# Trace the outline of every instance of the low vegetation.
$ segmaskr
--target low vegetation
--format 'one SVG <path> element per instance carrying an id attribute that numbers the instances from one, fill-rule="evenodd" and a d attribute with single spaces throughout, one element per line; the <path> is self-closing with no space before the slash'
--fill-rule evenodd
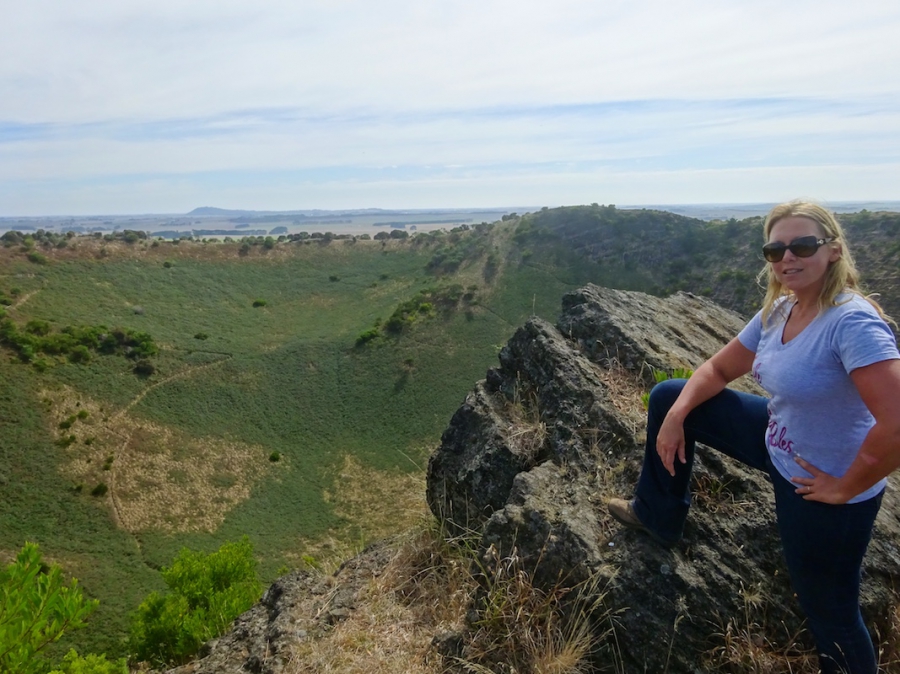
<path id="1" fill-rule="evenodd" d="M 36 359 L 38 355 L 65 357 L 73 363 L 89 363 L 93 354 L 110 355 L 120 355 L 135 360 L 155 356 L 159 351 L 151 336 L 142 332 L 119 328 L 110 329 L 103 325 L 93 326 L 67 326 L 55 331 L 47 320 L 29 320 L 23 328 L 9 317 L 1 317 L 0 322 L 0 344 L 16 352 L 21 361 L 27 363 L 42 362 L 38 369 L 45 369 L 49 361 Z"/>
<path id="2" fill-rule="evenodd" d="M 223 633 L 235 618 L 253 605 L 260 597 L 261 589 L 251 543 L 246 539 L 236 543 L 226 543 L 217 551 L 208 555 L 185 549 L 181 551 L 170 566 L 161 571 L 168 589 L 166 594 L 153 593 L 143 601 L 132 619 L 130 646 L 136 660 L 160 666 L 181 664 L 197 652 L 206 641 Z"/>
<path id="3" fill-rule="evenodd" d="M 75 578 L 66 582 L 58 565 L 44 565 L 38 545 L 26 543 L 13 562 L 0 571 L 0 671 L 21 674 L 44 674 L 52 664 L 44 655 L 46 649 L 67 631 L 83 628 L 86 624 L 86 618 L 96 609 L 98 601 L 85 598 Z M 104 656 L 91 655 L 87 660 L 73 651 L 64 658 L 57 671 L 101 674 L 105 671 L 116 672 L 127 671 L 122 660 L 111 664 Z"/>
<path id="4" fill-rule="evenodd" d="M 539 673 L 566 672 L 574 674 L 590 671 L 588 656 L 599 646 L 602 635 L 588 628 L 591 621 L 598 623 L 610 618 L 601 605 L 603 593 L 590 584 L 541 590 L 533 585 L 528 570 L 523 567 L 516 556 L 502 557 L 493 549 L 483 556 L 477 553 L 473 537 L 448 539 L 432 518 L 424 519 L 398 539 L 391 562 L 376 575 L 364 591 L 363 601 L 349 617 L 320 638 L 296 644 L 286 674 L 314 671 L 339 671 L 349 674 L 437 674 L 447 671 L 448 662 L 435 650 L 434 635 L 459 635 L 458 647 L 450 647 L 449 661 L 463 671 L 488 673 L 498 671 Z"/>
<path id="5" fill-rule="evenodd" d="M 397 490 L 373 496 L 372 474 L 421 478 L 426 457 L 474 381 L 482 378 L 513 331 L 532 313 L 554 321 L 564 293 L 588 282 L 654 292 L 691 290 L 749 314 L 760 295 L 750 283 L 760 265 L 756 251 L 761 238 L 758 221 L 703 223 L 665 214 L 594 205 L 509 216 L 501 222 L 405 236 L 353 237 L 319 232 L 206 243 L 200 240 L 152 241 L 136 233 L 80 236 L 45 232 L 0 235 L 0 418 L 5 451 L 0 454 L 0 550 L 18 550 L 26 539 L 34 540 L 100 600 L 89 630 L 71 630 L 51 649 L 58 664 L 68 649 L 124 657 L 128 615 L 152 592 L 163 593 L 164 583 L 154 569 L 168 565 L 181 548 L 210 551 L 247 533 L 259 559 L 259 578 L 268 583 L 284 568 L 322 560 L 326 547 L 348 554 L 404 525 L 390 516 L 377 528 L 367 526 L 379 499 L 392 503 Z M 861 214 L 844 218 L 860 264 L 889 311 L 895 314 L 898 216 Z M 540 415 L 526 410 L 521 427 L 523 444 L 541 451 Z M 341 500 L 348 455 L 362 478 L 352 508 Z M 46 264 L 29 260 L 29 252 L 44 256 Z"/>

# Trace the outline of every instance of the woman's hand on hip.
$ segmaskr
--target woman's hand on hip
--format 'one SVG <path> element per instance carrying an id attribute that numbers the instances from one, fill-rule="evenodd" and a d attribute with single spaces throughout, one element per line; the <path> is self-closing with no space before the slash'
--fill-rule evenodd
<path id="1" fill-rule="evenodd" d="M 832 504 L 842 504 L 847 502 L 848 498 L 841 488 L 840 480 L 822 470 L 798 456 L 793 459 L 805 470 L 811 474 L 813 478 L 792 477 L 791 481 L 799 487 L 794 491 L 806 500 L 815 501 Z"/>

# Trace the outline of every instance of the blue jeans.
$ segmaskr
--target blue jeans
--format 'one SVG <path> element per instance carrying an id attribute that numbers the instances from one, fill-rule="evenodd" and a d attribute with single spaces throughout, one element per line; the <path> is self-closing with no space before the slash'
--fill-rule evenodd
<path id="1" fill-rule="evenodd" d="M 833 505 L 807 501 L 795 493 L 796 486 L 785 478 L 771 465 L 764 439 L 768 422 L 767 399 L 727 389 L 694 409 L 684 422 L 687 464 L 681 464 L 676 456 L 674 478 L 666 471 L 656 451 L 656 438 L 662 422 L 684 386 L 686 380 L 669 380 L 658 385 L 651 391 L 644 463 L 635 494 L 634 509 L 641 522 L 662 539 L 673 543 L 681 538 L 691 500 L 690 484 L 695 442 L 701 442 L 747 465 L 768 473 L 774 486 L 778 527 L 792 584 L 816 641 L 822 673 L 875 674 L 877 668 L 872 641 L 862 619 L 859 606 L 861 566 L 883 495 L 855 504 Z"/>

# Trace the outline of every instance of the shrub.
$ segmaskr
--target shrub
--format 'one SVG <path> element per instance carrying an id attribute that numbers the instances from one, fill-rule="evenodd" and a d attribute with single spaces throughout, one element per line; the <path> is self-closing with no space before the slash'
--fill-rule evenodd
<path id="1" fill-rule="evenodd" d="M 379 336 L 379 332 L 376 328 L 372 328 L 364 331 L 359 334 L 356 339 L 356 346 L 362 346 L 371 341 L 375 339 Z"/>
<path id="2" fill-rule="evenodd" d="M 36 251 L 28 252 L 27 259 L 31 262 L 35 264 L 43 265 L 47 264 L 48 260 L 44 255 Z"/>
<path id="3" fill-rule="evenodd" d="M 280 461 L 281 456 L 279 451 L 273 451 L 269 456 L 269 461 L 274 463 Z"/>
<path id="4" fill-rule="evenodd" d="M 69 353 L 69 360 L 74 363 L 88 363 L 91 359 L 91 355 L 89 349 L 83 345 L 74 346 Z"/>
<path id="5" fill-rule="evenodd" d="M 52 670 L 49 674 L 128 674 L 129 672 L 125 658 L 114 661 L 108 660 L 104 654 L 100 655 L 90 654 L 84 657 L 78 655 L 73 648 L 67 654 L 57 669 Z"/>
<path id="6" fill-rule="evenodd" d="M 264 299 L 255 299 L 252 306 L 255 308 L 261 307 L 265 307 L 267 305 L 267 301 Z"/>
<path id="7" fill-rule="evenodd" d="M 148 360 L 142 359 L 137 361 L 133 369 L 134 373 L 139 376 L 146 377 L 152 376 L 156 371 L 156 367 Z"/>
<path id="8" fill-rule="evenodd" d="M 329 277 L 329 281 L 333 282 L 337 282 L 340 280 L 339 276 L 335 275 L 330 275 Z"/>
<path id="9" fill-rule="evenodd" d="M 137 659 L 156 665 L 178 664 L 184 662 L 208 640 L 222 634 L 236 617 L 249 608 L 258 600 L 261 588 L 251 544 L 246 537 L 238 543 L 226 543 L 216 552 L 207 554 L 182 548 L 170 567 L 163 569 L 162 576 L 169 590 L 168 594 L 151 593 L 141 604 L 134 615 L 130 633 L 131 648 Z"/>
<path id="10" fill-rule="evenodd" d="M 399 334 L 403 329 L 406 324 L 406 322 L 402 316 L 396 314 L 391 316 L 385 324 L 385 330 L 394 334 Z"/>
<path id="11" fill-rule="evenodd" d="M 95 497 L 101 497 L 106 495 L 108 491 L 108 486 L 104 483 L 100 481 L 91 491 L 91 495 Z"/>
<path id="12" fill-rule="evenodd" d="M 25 327 L 25 331 L 31 334 L 39 336 L 45 336 L 49 334 L 51 330 L 49 322 L 42 320 L 35 319 L 28 322 Z"/>
<path id="13" fill-rule="evenodd" d="M 200 340 L 204 340 L 208 339 L 209 335 L 203 332 L 199 332 L 194 335 L 194 338 Z"/>
<path id="14" fill-rule="evenodd" d="M 96 608 L 98 601 L 85 599 L 75 579 L 65 584 L 60 567 L 56 565 L 47 566 L 42 561 L 38 546 L 33 543 L 26 543 L 13 562 L 0 572 L 0 665 L 0 671 L 21 674 L 36 674 L 47 671 L 47 663 L 39 654 L 47 645 L 59 639 L 66 630 L 83 627 L 85 618 Z"/>
<path id="15" fill-rule="evenodd" d="M 652 371 L 656 383 L 661 383 L 670 379 L 689 379 L 693 374 L 693 370 L 686 368 L 674 368 L 671 375 L 664 370 L 653 369 Z M 646 392 L 640 395 L 642 403 L 645 409 L 649 409 L 650 392 Z"/>

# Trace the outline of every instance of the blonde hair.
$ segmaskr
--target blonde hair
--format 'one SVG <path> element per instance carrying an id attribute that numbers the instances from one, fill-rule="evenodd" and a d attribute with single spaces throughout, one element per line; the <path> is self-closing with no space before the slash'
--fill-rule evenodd
<path id="1" fill-rule="evenodd" d="M 776 223 L 787 217 L 801 217 L 809 219 L 815 223 L 822 237 L 835 239 L 829 246 L 837 246 L 840 251 L 840 256 L 838 260 L 830 262 L 825 274 L 825 280 L 817 303 L 820 312 L 830 307 L 838 305 L 837 297 L 843 293 L 853 293 L 866 299 L 878 312 L 881 317 L 892 322 L 874 298 L 866 294 L 860 284 L 859 275 L 851 254 L 842 228 L 834 214 L 816 203 L 799 200 L 794 200 L 774 207 L 766 218 L 763 231 L 764 241 L 768 241 L 772 230 Z M 762 309 L 762 319 L 764 324 L 768 323 L 780 299 L 791 297 L 792 293 L 779 282 L 774 273 L 771 265 L 767 264 L 759 273 L 759 281 L 767 287 Z"/>

